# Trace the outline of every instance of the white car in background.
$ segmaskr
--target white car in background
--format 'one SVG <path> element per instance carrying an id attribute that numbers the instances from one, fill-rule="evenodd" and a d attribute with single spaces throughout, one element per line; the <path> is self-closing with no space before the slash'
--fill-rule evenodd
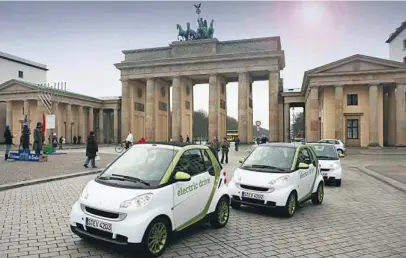
<path id="1" fill-rule="evenodd" d="M 342 174 L 342 169 L 341 165 L 340 158 L 344 157 L 344 154 L 339 154 L 334 145 L 329 144 L 321 143 L 308 143 L 307 145 L 311 146 L 316 154 L 319 161 L 322 176 L 323 176 L 325 183 L 332 183 L 336 186 L 341 186 Z"/>
<path id="2" fill-rule="evenodd" d="M 324 197 L 324 185 L 323 178 L 320 173 L 316 155 L 310 147 L 302 144 L 280 143 L 268 143 L 259 145 L 244 159 L 240 160 L 241 166 L 235 170 L 232 180 L 228 184 L 231 201 L 231 207 L 238 209 L 242 205 L 253 206 L 265 208 L 275 208 L 279 210 L 287 217 L 293 217 L 299 204 L 310 200 L 315 204 L 321 204 Z"/>
<path id="3" fill-rule="evenodd" d="M 345 145 L 341 140 L 333 139 L 321 139 L 323 140 L 319 140 L 318 143 L 323 143 L 332 144 L 336 147 L 338 154 L 344 154 L 346 150 Z"/>

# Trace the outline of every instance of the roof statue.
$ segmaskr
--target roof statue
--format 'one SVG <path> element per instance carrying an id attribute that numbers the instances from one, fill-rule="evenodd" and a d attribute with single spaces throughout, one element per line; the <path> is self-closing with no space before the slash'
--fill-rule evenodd
<path id="1" fill-rule="evenodd" d="M 186 30 L 184 30 L 180 24 L 176 25 L 178 32 L 178 40 L 182 41 L 195 40 L 206 39 L 213 38 L 214 32 L 214 20 L 211 20 L 210 24 L 208 26 L 207 20 L 200 17 L 201 9 L 200 11 L 201 4 L 201 3 L 193 6 L 196 8 L 196 13 L 198 14 L 198 18 L 197 21 L 198 27 L 196 31 L 192 29 L 191 30 L 190 24 L 188 21 L 186 25 Z"/>

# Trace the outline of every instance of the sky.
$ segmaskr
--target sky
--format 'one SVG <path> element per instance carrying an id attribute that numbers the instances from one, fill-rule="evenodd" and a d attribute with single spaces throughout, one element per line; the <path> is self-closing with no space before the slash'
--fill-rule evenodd
<path id="1" fill-rule="evenodd" d="M 96 97 L 117 96 L 121 95 L 120 72 L 113 65 L 125 59 L 121 50 L 167 46 L 172 42 L 177 40 L 176 24 L 184 25 L 189 21 L 195 30 L 197 26 L 194 2 L 0 2 L 0 51 L 45 64 L 50 69 L 47 76 L 49 82 L 66 82 L 67 90 Z M 389 46 L 385 42 L 389 36 L 406 18 L 406 2 L 283 2 L 202 2 L 201 16 L 209 20 L 214 19 L 215 36 L 219 41 L 274 36 L 280 36 L 282 48 L 285 52 L 286 68 L 281 72 L 285 88 L 301 88 L 304 71 L 356 54 L 361 54 L 384 58 L 389 58 Z M 268 81 L 259 81 L 253 83 L 253 121 L 260 120 L 263 128 L 268 128 Z M 227 85 L 227 114 L 238 119 L 238 84 L 234 82 Z M 194 90 L 194 104 L 195 110 L 203 109 L 208 111 L 208 85 L 195 85 Z"/>

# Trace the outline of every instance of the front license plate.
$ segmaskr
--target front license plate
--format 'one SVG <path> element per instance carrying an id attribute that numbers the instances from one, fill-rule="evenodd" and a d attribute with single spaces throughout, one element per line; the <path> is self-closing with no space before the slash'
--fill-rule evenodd
<path id="1" fill-rule="evenodd" d="M 90 218 L 86 218 L 86 227 L 90 227 L 98 229 L 109 232 L 112 232 L 112 224 L 110 223 L 105 222 L 97 220 Z"/>
<path id="2" fill-rule="evenodd" d="M 262 194 L 253 193 L 247 192 L 242 192 L 242 197 L 245 198 L 250 198 L 255 199 L 262 200 L 264 199 L 264 195 Z"/>
<path id="3" fill-rule="evenodd" d="M 322 173 L 322 176 L 327 176 L 329 174 L 325 173 Z"/>

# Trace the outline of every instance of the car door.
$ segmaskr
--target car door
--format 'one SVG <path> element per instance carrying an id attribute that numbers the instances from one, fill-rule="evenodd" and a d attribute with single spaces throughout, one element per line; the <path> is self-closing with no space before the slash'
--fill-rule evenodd
<path id="1" fill-rule="evenodd" d="M 304 147 L 302 150 L 305 157 L 305 163 L 309 165 L 308 174 L 305 178 L 307 187 L 306 195 L 310 193 L 311 192 L 314 181 L 316 175 L 317 167 L 317 163 L 313 156 L 311 150 L 307 148 L 309 147 Z"/>
<path id="2" fill-rule="evenodd" d="M 298 199 L 300 200 L 306 197 L 310 190 L 310 186 L 309 186 L 311 175 L 310 175 L 312 171 L 311 167 L 309 163 L 311 163 L 310 155 L 308 151 L 305 147 L 302 147 L 299 152 L 298 155 L 298 164 L 300 163 L 304 163 L 309 165 L 309 169 L 300 169 L 298 170 L 299 176 L 299 181 L 298 190 L 299 188 Z"/>
<path id="3" fill-rule="evenodd" d="M 174 173 L 181 171 L 187 173 L 191 176 L 191 180 L 187 182 L 176 182 L 173 184 L 174 190 L 174 205 L 173 212 L 175 227 L 179 228 L 191 221 L 201 214 L 208 201 L 207 188 L 212 188 L 214 181 L 205 169 L 205 164 L 200 149 L 190 149 L 183 153 L 175 168 Z"/>

